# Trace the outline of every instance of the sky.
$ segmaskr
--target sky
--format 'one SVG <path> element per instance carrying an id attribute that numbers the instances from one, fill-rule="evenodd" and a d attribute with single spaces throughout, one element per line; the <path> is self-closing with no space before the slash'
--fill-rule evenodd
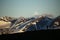
<path id="1" fill-rule="evenodd" d="M 25 17 L 29 17 L 34 15 L 35 14 L 40 14 L 38 15 L 45 14 L 51 14 L 55 16 L 59 16 L 60 14 L 60 0 L 0 0 L 0 16 L 6 16 L 19 17 L 21 16 Z"/>

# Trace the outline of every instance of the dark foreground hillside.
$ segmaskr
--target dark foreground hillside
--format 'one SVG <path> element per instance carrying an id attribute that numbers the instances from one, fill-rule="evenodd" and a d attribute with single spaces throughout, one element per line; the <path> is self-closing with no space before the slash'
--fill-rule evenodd
<path id="1" fill-rule="evenodd" d="M 34 39 L 32 40 L 36 39 L 40 39 L 38 40 L 43 39 L 49 39 L 47 40 L 52 39 L 50 40 L 54 39 L 52 38 L 57 39 L 52 36 L 56 36 L 54 37 L 60 36 L 55 33 L 58 33 L 59 35 L 58 31 L 59 33 L 60 29 L 59 30 L 55 29 L 57 30 L 45 30 L 35 31 L 31 31 L 23 33 L 10 34 L 0 35 L 0 40 L 3 40 L 1 39 L 6 40 L 10 40 L 8 39 L 12 40 L 10 39 L 16 40 L 14 39 L 20 40 L 18 39 L 24 40 L 22 39 L 27 40 L 25 39 L 30 40 L 31 40 Z"/>

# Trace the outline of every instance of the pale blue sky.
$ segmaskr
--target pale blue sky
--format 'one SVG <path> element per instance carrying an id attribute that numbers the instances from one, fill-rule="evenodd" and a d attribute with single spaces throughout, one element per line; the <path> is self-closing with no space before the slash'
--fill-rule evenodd
<path id="1" fill-rule="evenodd" d="M 22 16 L 26 17 L 33 16 L 34 13 L 37 12 L 39 13 L 37 14 L 41 14 L 46 13 L 50 14 L 50 13 L 56 16 L 60 15 L 60 0 L 0 0 L 0 16 L 8 16 L 17 17 Z"/>

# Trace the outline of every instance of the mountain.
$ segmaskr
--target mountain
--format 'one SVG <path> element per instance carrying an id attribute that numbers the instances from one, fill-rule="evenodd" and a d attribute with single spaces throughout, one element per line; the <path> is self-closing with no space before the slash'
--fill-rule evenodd
<path id="1" fill-rule="evenodd" d="M 60 16 L 53 18 L 52 18 L 48 16 L 36 16 L 28 18 L 21 17 L 17 18 L 10 17 L 4 16 L 5 17 L 0 17 L 0 29 L 2 29 L 9 28 L 7 29 L 11 31 L 8 32 L 12 31 L 18 33 L 19 32 L 20 34 L 23 30 L 23 32 L 30 31 L 42 30 L 55 29 L 60 29 Z"/>

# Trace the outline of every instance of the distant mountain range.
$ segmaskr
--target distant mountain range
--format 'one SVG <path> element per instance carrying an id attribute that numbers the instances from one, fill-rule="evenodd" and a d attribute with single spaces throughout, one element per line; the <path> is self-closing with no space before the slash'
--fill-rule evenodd
<path id="1" fill-rule="evenodd" d="M 0 17 L 0 29 L 8 28 L 9 31 L 18 32 L 18 31 L 21 32 L 30 31 L 41 30 L 54 29 L 60 29 L 60 16 L 54 18 L 52 17 L 46 16 L 48 15 L 44 16 L 37 16 L 39 15 L 33 17 L 27 18 L 21 17 L 17 18 L 5 16 L 4 17 Z M 8 26 L 10 27 L 7 27 Z"/>

